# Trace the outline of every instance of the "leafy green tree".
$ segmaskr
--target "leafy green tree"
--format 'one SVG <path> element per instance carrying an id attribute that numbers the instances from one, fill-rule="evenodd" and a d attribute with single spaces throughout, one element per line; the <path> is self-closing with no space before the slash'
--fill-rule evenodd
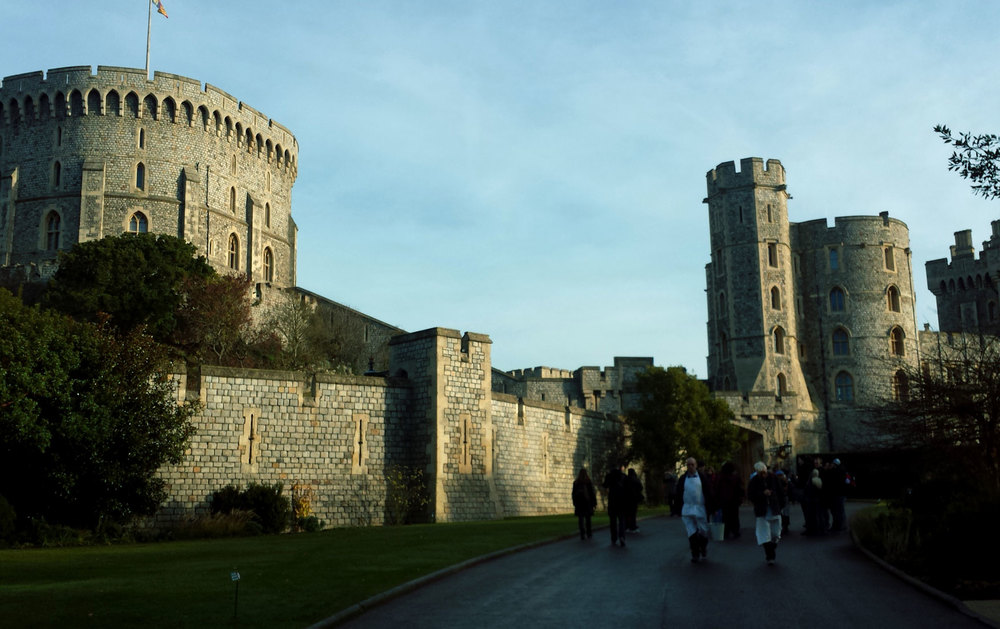
<path id="1" fill-rule="evenodd" d="M 713 399 L 706 385 L 686 372 L 683 367 L 651 367 L 637 377 L 636 388 L 641 397 L 638 408 L 626 414 L 626 423 L 631 433 L 631 459 L 642 461 L 646 469 L 673 470 L 677 462 L 692 456 L 701 461 L 716 465 L 730 458 L 739 447 L 738 431 L 732 423 L 732 413 L 724 401 Z"/>
<path id="2" fill-rule="evenodd" d="M 1000 198 L 1000 137 L 994 134 L 986 134 L 974 135 L 965 131 L 955 136 L 946 125 L 938 125 L 933 128 L 945 143 L 951 145 L 956 149 L 949 158 L 949 171 L 958 172 L 960 176 L 973 182 L 972 191 L 976 194 L 988 199 Z"/>
<path id="3" fill-rule="evenodd" d="M 161 342 L 169 342 L 177 327 L 177 314 L 183 301 L 183 283 L 189 277 L 212 278 L 215 272 L 204 257 L 198 256 L 195 246 L 175 237 L 145 233 L 133 234 L 128 233 L 78 244 L 60 257 L 59 268 L 50 282 L 44 303 L 81 321 L 97 322 L 106 319 L 117 330 L 128 331 L 144 324 L 152 336 Z"/>
<path id="4" fill-rule="evenodd" d="M 27 307 L 5 290 L 0 290 L 0 361 L 4 375 L 0 380 L 0 490 L 21 517 L 43 518 L 52 523 L 92 528 L 109 521 L 124 523 L 139 515 L 153 513 L 165 498 L 164 483 L 155 474 L 166 463 L 179 463 L 192 430 L 190 420 L 197 408 L 189 404 L 178 405 L 173 385 L 166 378 L 163 348 L 141 332 L 118 333 L 105 326 L 77 322 L 56 313 Z"/>

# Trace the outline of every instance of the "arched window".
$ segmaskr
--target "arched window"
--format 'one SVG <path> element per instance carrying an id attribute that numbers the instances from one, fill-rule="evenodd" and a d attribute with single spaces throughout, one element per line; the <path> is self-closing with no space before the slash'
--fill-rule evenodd
<path id="1" fill-rule="evenodd" d="M 138 97 L 135 92 L 131 92 L 125 96 L 125 109 L 127 114 L 138 119 L 139 115 L 139 102 Z"/>
<path id="2" fill-rule="evenodd" d="M 839 255 L 838 250 L 832 248 L 829 252 L 829 270 L 837 270 L 839 267 Z"/>
<path id="3" fill-rule="evenodd" d="M 138 190 L 145 190 L 146 170 L 144 164 L 140 162 L 136 165 L 135 174 L 135 185 Z"/>
<path id="4" fill-rule="evenodd" d="M 902 356 L 905 354 L 904 339 L 904 334 L 902 328 L 896 327 L 892 329 L 890 336 L 890 348 L 891 354 L 898 356 Z"/>
<path id="5" fill-rule="evenodd" d="M 785 333 L 782 327 L 776 326 L 773 333 L 774 339 L 774 350 L 776 354 L 785 354 Z"/>
<path id="6" fill-rule="evenodd" d="M 729 358 L 729 347 L 728 338 L 725 332 L 721 332 L 720 337 L 721 355 L 723 359 Z"/>
<path id="7" fill-rule="evenodd" d="M 59 214 L 54 211 L 49 213 L 46 219 L 46 241 L 45 249 L 48 251 L 54 251 L 59 248 L 60 236 L 60 224 L 61 220 Z"/>
<path id="8" fill-rule="evenodd" d="M 837 328 L 832 335 L 833 354 L 836 356 L 844 356 L 849 355 L 849 334 L 842 328 Z"/>
<path id="9" fill-rule="evenodd" d="M 84 104 L 83 97 L 79 90 L 74 90 L 70 96 L 70 108 L 71 116 L 76 117 L 80 117 L 84 115 Z"/>
<path id="10" fill-rule="evenodd" d="M 145 132 L 144 128 L 140 128 L 138 136 L 138 148 L 145 149 Z"/>
<path id="11" fill-rule="evenodd" d="M 908 376 L 903 370 L 899 370 L 894 374 L 892 382 L 892 396 L 895 401 L 907 401 L 909 398 L 909 387 Z"/>
<path id="12" fill-rule="evenodd" d="M 232 269 L 239 269 L 239 240 L 235 234 L 231 234 L 229 239 L 228 260 L 228 266 Z"/>
<path id="13" fill-rule="evenodd" d="M 145 215 L 141 212 L 136 212 L 130 217 L 129 224 L 129 233 L 148 233 L 148 221 Z"/>
<path id="14" fill-rule="evenodd" d="M 61 164 L 59 161 L 55 161 L 53 165 L 52 174 L 52 186 L 57 189 L 61 184 Z"/>
<path id="15" fill-rule="evenodd" d="M 273 255 L 270 248 L 265 248 L 263 258 L 263 274 L 265 282 L 273 282 Z"/>
<path id="16" fill-rule="evenodd" d="M 87 104 L 88 114 L 91 115 L 102 115 L 101 107 L 102 103 L 102 97 L 96 89 L 92 89 L 88 94 Z"/>
<path id="17" fill-rule="evenodd" d="M 786 376 L 782 373 L 777 374 L 776 385 L 777 385 L 776 392 L 778 397 L 784 396 L 787 392 L 787 383 Z"/>
<path id="18" fill-rule="evenodd" d="M 120 97 L 117 91 L 112 90 L 108 92 L 105 101 L 105 113 L 109 115 L 120 116 Z"/>
<path id="19" fill-rule="evenodd" d="M 151 93 L 145 97 L 143 103 L 144 113 L 152 120 L 158 120 L 158 104 L 156 98 Z"/>
<path id="20" fill-rule="evenodd" d="M 893 312 L 900 312 L 900 297 L 898 289 L 894 286 L 890 286 L 888 289 L 887 294 L 888 309 Z"/>
<path id="21" fill-rule="evenodd" d="M 895 271 L 894 254 L 894 249 L 891 245 L 884 248 L 885 264 L 885 269 L 889 271 Z"/>
<path id="22" fill-rule="evenodd" d="M 843 289 L 836 287 L 830 291 L 830 311 L 837 312 L 844 311 L 845 307 L 845 295 Z"/>
<path id="23" fill-rule="evenodd" d="M 265 226 L 270 228 L 271 224 L 271 211 L 270 204 L 266 202 L 265 207 Z"/>
<path id="24" fill-rule="evenodd" d="M 236 192 L 235 187 L 231 187 L 230 191 L 229 202 L 229 208 L 232 213 L 236 213 Z"/>
<path id="25" fill-rule="evenodd" d="M 781 306 L 780 289 L 777 287 L 772 287 L 770 292 L 771 300 L 771 308 L 774 310 L 781 310 Z"/>
<path id="26" fill-rule="evenodd" d="M 720 292 L 718 296 L 718 308 L 719 310 L 718 315 L 721 319 L 727 312 L 726 301 L 724 292 Z"/>
<path id="27" fill-rule="evenodd" d="M 846 372 L 842 371 L 837 374 L 835 380 L 835 393 L 837 401 L 848 402 L 853 401 L 854 397 L 853 384 L 853 378 Z"/>

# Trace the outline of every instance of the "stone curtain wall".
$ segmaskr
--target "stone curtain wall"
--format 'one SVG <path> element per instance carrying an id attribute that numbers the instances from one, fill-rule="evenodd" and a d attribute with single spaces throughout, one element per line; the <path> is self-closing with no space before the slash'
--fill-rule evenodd
<path id="1" fill-rule="evenodd" d="M 572 512 L 571 486 L 580 468 L 586 467 L 599 492 L 608 462 L 608 453 L 623 428 L 617 417 L 573 407 L 534 401 L 525 401 L 510 395 L 493 393 L 492 405 L 495 436 L 495 480 L 503 517 Z"/>
<path id="2" fill-rule="evenodd" d="M 407 444 L 386 435 L 405 423 L 410 384 L 392 379 L 343 376 L 317 376 L 315 383 L 306 383 L 302 373 L 202 367 L 200 399 L 205 408 L 196 418 L 197 432 L 181 465 L 166 467 L 160 472 L 169 485 L 170 499 L 157 518 L 157 524 L 175 522 L 208 511 L 212 492 L 230 484 L 245 486 L 252 481 L 266 484 L 283 483 L 288 496 L 295 484 L 314 490 L 313 513 L 332 527 L 383 523 L 385 494 L 385 469 L 394 462 L 408 462 Z"/>
<path id="3" fill-rule="evenodd" d="M 422 470 L 430 496 L 429 514 L 438 522 L 571 512 L 570 485 L 581 465 L 590 468 L 598 486 L 603 476 L 607 453 L 623 428 L 615 416 L 543 402 L 524 402 L 515 397 L 491 392 L 490 338 L 441 328 L 394 337 L 390 344 L 392 355 L 390 378 L 321 375 L 309 382 L 303 373 L 203 367 L 199 387 L 193 387 L 204 408 L 195 419 L 197 430 L 182 464 L 161 469 L 171 497 L 153 522 L 161 526 L 208 512 L 212 492 L 230 484 L 283 483 L 288 496 L 294 484 L 314 491 L 313 513 L 329 526 L 379 525 L 386 521 L 386 471 L 395 464 Z M 178 395 L 185 395 L 186 384 L 181 374 Z"/>

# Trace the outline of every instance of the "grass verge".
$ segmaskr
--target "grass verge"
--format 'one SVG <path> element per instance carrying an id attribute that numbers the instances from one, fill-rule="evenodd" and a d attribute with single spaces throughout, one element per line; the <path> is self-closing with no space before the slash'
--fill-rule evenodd
<path id="1" fill-rule="evenodd" d="M 75 548 L 0 550 L 0 618 L 15 627 L 305 627 L 380 592 L 463 561 L 507 548 L 576 532 L 576 520 L 571 514 L 479 522 L 343 529 L 334 529 L 316 533 L 213 540 Z M 596 515 L 594 526 L 607 525 L 607 515 Z M 642 509 L 639 515 L 661 513 L 665 509 Z M 233 569 L 239 572 L 238 590 L 230 575 Z"/>

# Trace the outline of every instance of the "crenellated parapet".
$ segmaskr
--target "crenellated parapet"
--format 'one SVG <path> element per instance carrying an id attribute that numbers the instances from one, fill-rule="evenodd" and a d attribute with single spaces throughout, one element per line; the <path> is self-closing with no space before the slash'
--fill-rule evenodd
<path id="1" fill-rule="evenodd" d="M 709 197 L 724 190 L 744 187 L 765 186 L 780 188 L 785 187 L 785 171 L 779 160 L 770 159 L 765 162 L 762 158 L 756 157 L 740 159 L 740 170 L 737 171 L 735 163 L 731 161 L 722 163 L 707 173 L 708 193 Z"/>
<path id="2" fill-rule="evenodd" d="M 16 132 L 17 128 L 48 121 L 95 115 L 141 118 L 164 121 L 199 129 L 226 139 L 257 158 L 266 160 L 276 170 L 289 171 L 293 179 L 297 171 L 298 143 L 289 130 L 226 92 L 212 85 L 171 73 L 155 72 L 151 81 L 144 70 L 100 65 L 94 74 L 89 66 L 77 66 L 6 76 L 0 84 L 0 124 Z"/>

